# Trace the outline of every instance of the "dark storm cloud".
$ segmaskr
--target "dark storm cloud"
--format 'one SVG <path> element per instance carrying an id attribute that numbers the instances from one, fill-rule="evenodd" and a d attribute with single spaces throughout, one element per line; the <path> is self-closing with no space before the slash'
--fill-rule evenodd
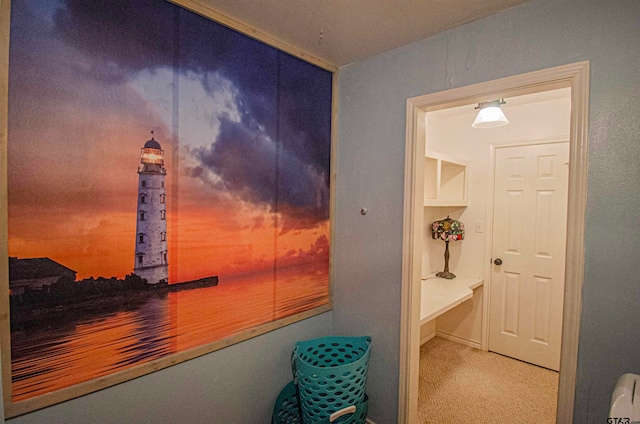
<path id="1" fill-rule="evenodd" d="M 193 152 L 195 157 L 205 166 L 211 169 L 223 179 L 225 188 L 234 193 L 243 200 L 253 203 L 262 204 L 272 204 L 274 199 L 276 152 L 275 145 L 261 131 L 253 131 L 242 124 L 231 121 L 225 117 L 221 117 L 220 134 L 216 142 L 209 148 L 199 148 Z"/>
<path id="2" fill-rule="evenodd" d="M 328 218 L 328 187 L 325 183 L 325 176 L 310 164 L 302 161 L 294 155 L 284 150 L 277 151 L 276 143 L 258 129 L 250 129 L 241 122 L 235 122 L 222 117 L 219 138 L 210 148 L 201 148 L 193 152 L 195 157 L 221 177 L 226 188 L 244 201 L 267 206 L 272 211 L 284 212 L 286 221 L 289 215 L 297 218 L 298 225 L 283 225 L 287 228 L 313 227 Z M 276 172 L 276 156 L 278 167 Z"/>
<path id="3" fill-rule="evenodd" d="M 242 112 L 249 114 L 272 130 L 275 124 L 275 112 L 265 105 L 265 99 L 274 98 L 276 91 L 275 66 L 276 50 L 266 47 L 261 43 L 168 2 L 159 0 L 111 0 L 105 1 L 67 0 L 65 7 L 59 9 L 55 15 L 56 31 L 60 38 L 90 57 L 98 71 L 94 73 L 97 79 L 106 76 L 108 81 L 114 78 L 112 74 L 119 72 L 132 77 L 141 70 L 153 71 L 162 67 L 174 67 L 182 72 L 192 71 L 198 74 L 206 72 L 218 72 L 242 89 L 245 98 L 242 104 Z M 212 91 L 212 87 L 203 84 L 204 88 Z"/>
<path id="4" fill-rule="evenodd" d="M 280 124 L 279 138 L 283 148 L 295 155 L 303 161 L 311 163 L 317 168 L 325 171 L 327 187 L 329 183 L 330 144 L 331 134 L 331 74 L 326 71 L 316 68 L 301 60 L 283 53 L 280 57 L 280 111 L 279 116 Z"/>
<path id="5" fill-rule="evenodd" d="M 88 65 L 78 71 L 105 84 L 120 84 L 143 70 L 153 71 L 165 67 L 204 76 L 201 80 L 203 88 L 213 95 L 216 89 L 204 75 L 214 72 L 227 79 L 237 88 L 236 99 L 241 122 L 234 122 L 218 116 L 222 124 L 219 136 L 211 149 L 202 149 L 196 152 L 204 167 L 208 167 L 221 177 L 226 188 L 243 200 L 260 204 L 273 204 L 275 188 L 275 140 L 279 141 L 279 211 L 291 214 L 300 225 L 307 227 L 328 218 L 331 100 L 331 74 L 168 2 L 156 0 L 115 0 L 103 1 L 67 0 L 65 7 L 59 9 L 55 16 L 56 32 L 59 38 L 91 58 Z"/>
<path id="6" fill-rule="evenodd" d="M 114 0 L 104 1 L 66 0 L 65 7 L 58 9 L 54 17 L 57 35 L 65 42 L 92 58 L 92 67 L 98 71 L 94 74 L 98 80 L 104 76 L 107 82 L 114 79 L 114 74 L 129 75 L 144 69 L 152 69 L 162 66 L 169 66 L 173 63 L 174 39 L 174 6 L 168 2 L 153 0 Z"/>

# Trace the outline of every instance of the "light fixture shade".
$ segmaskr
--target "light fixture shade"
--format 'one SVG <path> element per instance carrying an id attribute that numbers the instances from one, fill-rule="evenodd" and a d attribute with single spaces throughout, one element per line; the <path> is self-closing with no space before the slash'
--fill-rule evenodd
<path id="1" fill-rule="evenodd" d="M 452 241 L 463 240 L 465 232 L 463 223 L 459 221 L 451 219 L 448 215 L 447 218 L 442 220 L 433 222 L 432 225 L 432 235 L 433 239 L 445 241 Z"/>
<path id="2" fill-rule="evenodd" d="M 490 102 L 480 103 L 478 107 L 480 110 L 472 125 L 473 128 L 490 128 L 503 126 L 510 123 L 500 108 L 501 100 L 496 100 Z"/>

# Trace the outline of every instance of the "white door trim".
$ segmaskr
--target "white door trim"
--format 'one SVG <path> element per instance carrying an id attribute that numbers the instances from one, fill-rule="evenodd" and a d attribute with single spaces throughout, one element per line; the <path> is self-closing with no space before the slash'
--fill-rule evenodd
<path id="1" fill-rule="evenodd" d="M 557 423 L 573 422 L 581 300 L 584 265 L 584 230 L 587 178 L 588 97 L 589 93 L 589 61 L 575 63 L 425 95 L 408 99 L 406 113 L 405 176 L 403 230 L 403 246 L 400 354 L 398 424 L 413 424 L 417 422 L 419 356 L 419 340 L 420 287 L 423 211 L 423 184 L 425 144 L 425 112 L 507 97 L 511 97 L 559 88 L 571 87 L 572 108 L 571 113 L 568 213 L 563 330 L 557 417 Z"/>

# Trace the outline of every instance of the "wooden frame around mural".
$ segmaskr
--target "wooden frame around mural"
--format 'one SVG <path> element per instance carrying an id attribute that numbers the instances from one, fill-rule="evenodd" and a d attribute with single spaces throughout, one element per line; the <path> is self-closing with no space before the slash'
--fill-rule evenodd
<path id="1" fill-rule="evenodd" d="M 0 168 L 8 171 L 0 177 L 0 238 L 6 241 L 0 249 L 0 284 L 0 330 L 4 408 L 9 418 L 96 391 L 243 341 L 331 309 L 335 155 L 336 67 L 191 0 L 129 2 L 126 20 L 116 13 L 94 13 L 97 7 L 55 10 L 44 1 L 38 10 L 13 10 L 9 0 L 0 3 Z M 54 373 L 47 380 L 29 381 L 20 389 L 21 354 L 28 360 L 59 357 L 60 351 L 33 351 L 30 340 L 52 342 L 40 331 L 43 322 L 57 322 L 52 331 L 66 353 L 77 355 L 64 365 L 75 377 L 60 386 L 49 383 L 65 377 Z M 64 27 L 42 51 L 49 49 L 57 57 L 41 69 L 30 65 L 51 60 L 28 46 L 44 34 L 31 33 L 32 40 L 21 39 L 19 29 L 10 35 L 10 19 L 26 22 L 45 18 L 50 30 Z M 135 8 L 162 7 L 163 13 L 141 13 L 148 18 L 137 39 L 127 39 L 132 28 L 140 26 Z M 221 40 L 219 49 L 193 38 L 208 31 L 193 31 L 194 26 L 206 27 Z M 204 335 L 191 328 L 188 315 L 212 320 Z M 87 369 L 88 364 L 111 354 L 118 365 L 102 363 L 107 372 Z M 225 312 L 245 313 L 244 323 L 224 321 Z M 102 350 L 99 356 L 88 341 L 93 337 Z M 15 65 L 21 72 L 14 72 L 9 87 L 9 67 Z M 46 79 L 63 69 L 54 85 Z M 242 48 L 232 49 L 226 43 L 239 41 Z M 117 39 L 110 46 L 100 35 Z M 224 291 L 233 285 L 237 297 Z M 44 137 L 47 144 L 32 143 Z M 34 213 L 41 223 L 36 229 Z M 42 371 L 30 369 L 24 375 Z"/>

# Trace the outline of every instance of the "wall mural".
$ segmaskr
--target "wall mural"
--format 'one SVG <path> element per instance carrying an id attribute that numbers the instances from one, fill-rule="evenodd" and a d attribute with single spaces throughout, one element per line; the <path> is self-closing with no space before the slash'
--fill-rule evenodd
<path id="1" fill-rule="evenodd" d="M 22 402 L 237 335 L 253 328 L 329 304 L 329 219 L 331 135 L 331 73 L 166 1 L 158 0 L 109 0 L 88 2 L 80 0 L 32 0 L 12 3 L 9 71 L 8 202 L 11 382 L 10 403 Z"/>

